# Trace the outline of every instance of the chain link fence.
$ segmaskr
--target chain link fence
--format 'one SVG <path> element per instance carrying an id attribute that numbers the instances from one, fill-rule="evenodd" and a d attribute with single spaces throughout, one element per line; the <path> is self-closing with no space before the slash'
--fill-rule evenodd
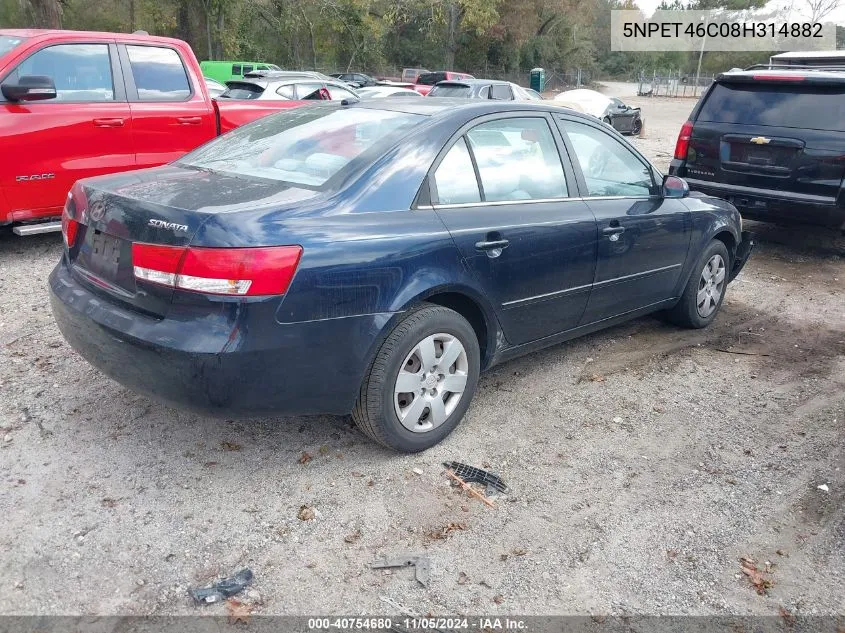
<path id="1" fill-rule="evenodd" d="M 714 75 L 704 75 L 696 77 L 695 73 L 689 73 L 679 70 L 660 71 L 654 70 L 650 73 L 640 72 L 637 78 L 638 88 L 637 92 L 639 96 L 670 97 L 688 97 L 697 98 L 707 89 L 714 80 Z"/>

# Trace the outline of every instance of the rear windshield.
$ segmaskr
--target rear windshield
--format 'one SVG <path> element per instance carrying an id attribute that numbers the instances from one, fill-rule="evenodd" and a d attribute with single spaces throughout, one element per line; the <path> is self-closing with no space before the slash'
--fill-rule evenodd
<path id="1" fill-rule="evenodd" d="M 445 97 L 468 98 L 471 96 L 471 88 L 467 86 L 455 85 L 440 85 L 433 87 L 428 96 Z"/>
<path id="2" fill-rule="evenodd" d="M 719 83 L 714 85 L 698 116 L 699 121 L 826 130 L 845 130 L 845 87 L 815 86 L 792 86 L 780 84 L 737 84 Z"/>
<path id="3" fill-rule="evenodd" d="M 447 79 L 445 72 L 432 72 L 430 73 L 424 73 L 418 76 L 416 83 L 422 85 L 433 85 L 439 82 Z"/>
<path id="4" fill-rule="evenodd" d="M 240 127 L 185 156 L 176 164 L 234 175 L 267 179 L 317 189 L 327 186 L 330 179 L 355 168 L 355 164 L 366 163 L 376 158 L 385 149 L 402 138 L 409 129 L 423 121 L 427 117 L 413 114 L 357 108 L 338 108 L 330 106 L 312 105 L 285 111 Z"/>
<path id="5" fill-rule="evenodd" d="M 15 37 L 0 35 L 0 57 L 14 48 L 19 44 L 24 41 L 25 38 Z"/>
<path id="6" fill-rule="evenodd" d="M 258 99 L 264 91 L 264 87 L 252 83 L 238 82 L 232 81 L 227 83 L 228 89 L 221 94 L 219 98 L 223 98 L 243 100 Z"/>

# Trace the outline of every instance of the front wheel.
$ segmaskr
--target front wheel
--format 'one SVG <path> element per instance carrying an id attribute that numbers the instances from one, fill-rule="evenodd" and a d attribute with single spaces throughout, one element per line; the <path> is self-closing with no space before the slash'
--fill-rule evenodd
<path id="1" fill-rule="evenodd" d="M 642 127 L 642 123 L 641 119 L 635 119 L 632 125 L 631 134 L 634 135 L 639 135 L 641 131 Z"/>
<path id="2" fill-rule="evenodd" d="M 730 261 L 730 256 L 724 243 L 718 240 L 712 240 L 700 255 L 682 296 L 678 304 L 666 312 L 668 320 L 679 325 L 692 328 L 703 328 L 711 323 L 721 307 L 727 286 Z"/>
<path id="3" fill-rule="evenodd" d="M 426 305 L 410 313 L 395 326 L 379 349 L 373 362 L 364 378 L 352 417 L 360 430 L 374 440 L 390 448 L 407 453 L 419 452 L 436 444 L 454 430 L 467 410 L 477 385 L 480 365 L 479 343 L 472 327 L 459 313 L 441 306 Z"/>

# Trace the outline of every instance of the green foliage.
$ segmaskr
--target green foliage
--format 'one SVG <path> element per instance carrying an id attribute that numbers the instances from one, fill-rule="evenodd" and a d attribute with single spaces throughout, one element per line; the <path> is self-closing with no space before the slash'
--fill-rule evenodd
<path id="1" fill-rule="evenodd" d="M 571 70 L 578 67 L 606 77 L 632 77 L 643 70 L 670 69 L 693 72 L 699 59 L 696 53 L 623 53 L 610 51 L 610 10 L 637 8 L 631 0 L 0 0 L 0 27 L 38 26 L 33 7 L 59 3 L 64 28 L 127 32 L 136 29 L 187 40 L 201 59 L 244 59 L 273 62 L 285 68 L 314 68 L 329 72 L 360 69 L 383 75 L 397 76 L 403 67 L 462 70 L 496 77 L 538 66 L 553 70 Z M 701 72 L 712 73 L 765 60 L 769 54 L 706 53 Z M 761 6 L 766 0 L 663 0 L 665 7 L 712 8 L 751 8 Z"/>

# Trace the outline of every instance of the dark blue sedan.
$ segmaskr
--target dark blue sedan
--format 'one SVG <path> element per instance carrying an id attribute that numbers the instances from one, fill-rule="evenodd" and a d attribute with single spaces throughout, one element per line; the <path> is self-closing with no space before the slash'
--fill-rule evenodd
<path id="1" fill-rule="evenodd" d="M 482 369 L 525 353 L 655 311 L 689 327 L 705 327 L 716 317 L 728 285 L 747 260 L 752 245 L 735 208 L 721 200 L 690 194 L 683 179 L 663 176 L 622 137 L 591 117 L 543 104 L 396 99 L 388 103 L 316 104 L 267 117 L 215 140 L 168 166 L 81 181 L 70 192 L 63 219 L 66 250 L 49 279 L 53 311 L 63 335 L 88 361 L 124 385 L 170 403 L 221 415 L 284 413 L 352 414 L 363 433 L 399 451 L 423 451 L 454 430 L 469 406 Z"/>

